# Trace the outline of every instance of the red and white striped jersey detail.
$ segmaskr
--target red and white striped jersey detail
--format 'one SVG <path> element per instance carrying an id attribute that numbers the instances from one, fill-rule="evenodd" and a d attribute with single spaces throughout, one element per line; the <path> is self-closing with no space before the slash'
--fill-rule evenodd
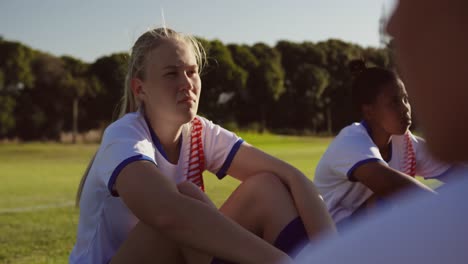
<path id="1" fill-rule="evenodd" d="M 403 167 L 402 168 L 404 173 L 413 177 L 416 175 L 416 156 L 413 145 L 410 133 L 411 132 L 407 131 L 404 136 L 405 147 Z"/>
<path id="2" fill-rule="evenodd" d="M 202 174 L 205 169 L 205 160 L 203 148 L 202 133 L 203 126 L 199 118 L 195 117 L 191 123 L 190 148 L 188 163 L 186 168 L 187 174 L 187 179 L 197 185 L 204 192 L 204 184 Z"/>

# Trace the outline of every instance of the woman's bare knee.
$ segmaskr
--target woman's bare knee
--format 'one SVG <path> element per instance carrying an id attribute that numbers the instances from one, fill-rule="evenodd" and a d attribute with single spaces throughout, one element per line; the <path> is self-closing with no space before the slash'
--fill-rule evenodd
<path id="1" fill-rule="evenodd" d="M 278 188 L 286 188 L 284 184 L 281 181 L 278 176 L 277 176 L 272 173 L 267 172 L 263 172 L 252 176 L 250 177 L 245 181 L 244 182 L 248 188 L 254 188 L 256 191 L 263 190 L 267 191 Z"/>
<path id="2" fill-rule="evenodd" d="M 276 175 L 269 173 L 261 173 L 250 177 L 242 183 L 238 187 L 223 205 L 220 210 L 224 214 L 243 226 L 245 228 L 271 242 L 275 239 L 278 232 L 288 223 L 298 215 L 294 202 L 287 188 Z"/>
<path id="3" fill-rule="evenodd" d="M 248 199 L 255 200 L 257 205 L 264 204 L 271 205 L 269 204 L 275 200 L 282 199 L 287 199 L 291 196 L 287 188 L 277 176 L 271 173 L 264 172 L 266 173 L 261 173 L 251 176 L 246 180 L 239 186 L 239 191 Z"/>

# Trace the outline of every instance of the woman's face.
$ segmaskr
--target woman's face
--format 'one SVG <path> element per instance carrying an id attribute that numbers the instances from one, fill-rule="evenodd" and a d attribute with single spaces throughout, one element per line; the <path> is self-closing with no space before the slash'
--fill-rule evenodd
<path id="1" fill-rule="evenodd" d="M 400 0 L 398 5 L 387 27 L 388 32 L 394 37 L 394 46 L 399 69 L 411 97 L 413 106 L 422 126 L 423 131 L 430 148 L 438 158 L 448 161 L 457 161 L 468 160 L 468 87 L 468 0 Z"/>
<path id="2" fill-rule="evenodd" d="M 201 89 L 201 82 L 198 70 L 197 62 L 191 46 L 182 41 L 171 39 L 161 41 L 161 45 L 151 51 L 148 55 L 145 62 L 145 79 L 141 81 L 142 93 L 139 94 L 139 99 L 143 101 L 145 107 L 145 111 L 149 112 L 159 120 L 174 122 L 181 124 L 189 122 L 194 118 L 197 112 Z"/>
<path id="3" fill-rule="evenodd" d="M 373 124 L 390 135 L 402 135 L 407 131 L 411 124 L 411 108 L 408 100 L 408 96 L 402 82 L 398 80 L 399 81 L 386 84 L 381 87 L 381 91 L 373 103 L 363 107 L 366 119 Z"/>

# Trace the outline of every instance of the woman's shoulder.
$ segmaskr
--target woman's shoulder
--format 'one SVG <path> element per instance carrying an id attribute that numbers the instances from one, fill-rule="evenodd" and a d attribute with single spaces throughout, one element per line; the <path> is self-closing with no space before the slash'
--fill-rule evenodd
<path id="1" fill-rule="evenodd" d="M 349 125 L 348 125 L 341 129 L 341 130 L 339 133 L 339 134 L 348 135 L 362 134 L 367 133 L 367 126 L 365 123 L 361 122 L 354 122 Z"/>
<path id="2" fill-rule="evenodd" d="M 352 123 L 342 129 L 329 145 L 326 150 L 321 159 L 330 160 L 335 160 L 339 157 L 345 157 L 349 155 L 354 156 L 358 153 L 368 152 L 369 149 L 373 149 L 375 146 L 365 127 L 360 123 Z"/>
<path id="3" fill-rule="evenodd" d="M 349 125 L 343 128 L 338 134 L 335 138 L 333 142 L 335 144 L 345 144 L 347 145 L 352 144 L 350 145 L 359 144 L 370 144 L 372 143 L 372 139 L 370 137 L 368 133 L 368 129 L 366 127 L 363 123 L 357 123 L 357 122 Z"/>
<path id="4" fill-rule="evenodd" d="M 125 115 L 120 118 L 109 125 L 105 130 L 103 136 L 103 141 L 107 140 L 111 140 L 117 138 L 126 138 L 128 139 L 146 137 L 150 137 L 149 129 L 143 117 L 137 112 L 133 112 Z"/>

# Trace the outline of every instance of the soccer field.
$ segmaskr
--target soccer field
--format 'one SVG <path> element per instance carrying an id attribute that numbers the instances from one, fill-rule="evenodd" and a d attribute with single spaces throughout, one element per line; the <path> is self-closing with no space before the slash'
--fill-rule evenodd
<path id="1" fill-rule="evenodd" d="M 99 145 L 72 145 L 48 143 L 29 143 L 27 144 L 0 144 L 0 263 L 67 263 L 69 254 L 75 240 L 78 217 L 78 210 L 74 206 L 76 189 L 83 172 L 89 160 Z M 332 138 L 304 137 L 295 137 L 272 135 L 244 134 L 239 133 L 245 140 L 266 152 L 291 163 L 312 179 L 316 164 Z M 204 178 L 207 193 L 212 199 L 219 206 L 229 194 L 238 184 L 236 180 L 227 178 L 220 181 L 212 174 L 205 173 Z"/>

